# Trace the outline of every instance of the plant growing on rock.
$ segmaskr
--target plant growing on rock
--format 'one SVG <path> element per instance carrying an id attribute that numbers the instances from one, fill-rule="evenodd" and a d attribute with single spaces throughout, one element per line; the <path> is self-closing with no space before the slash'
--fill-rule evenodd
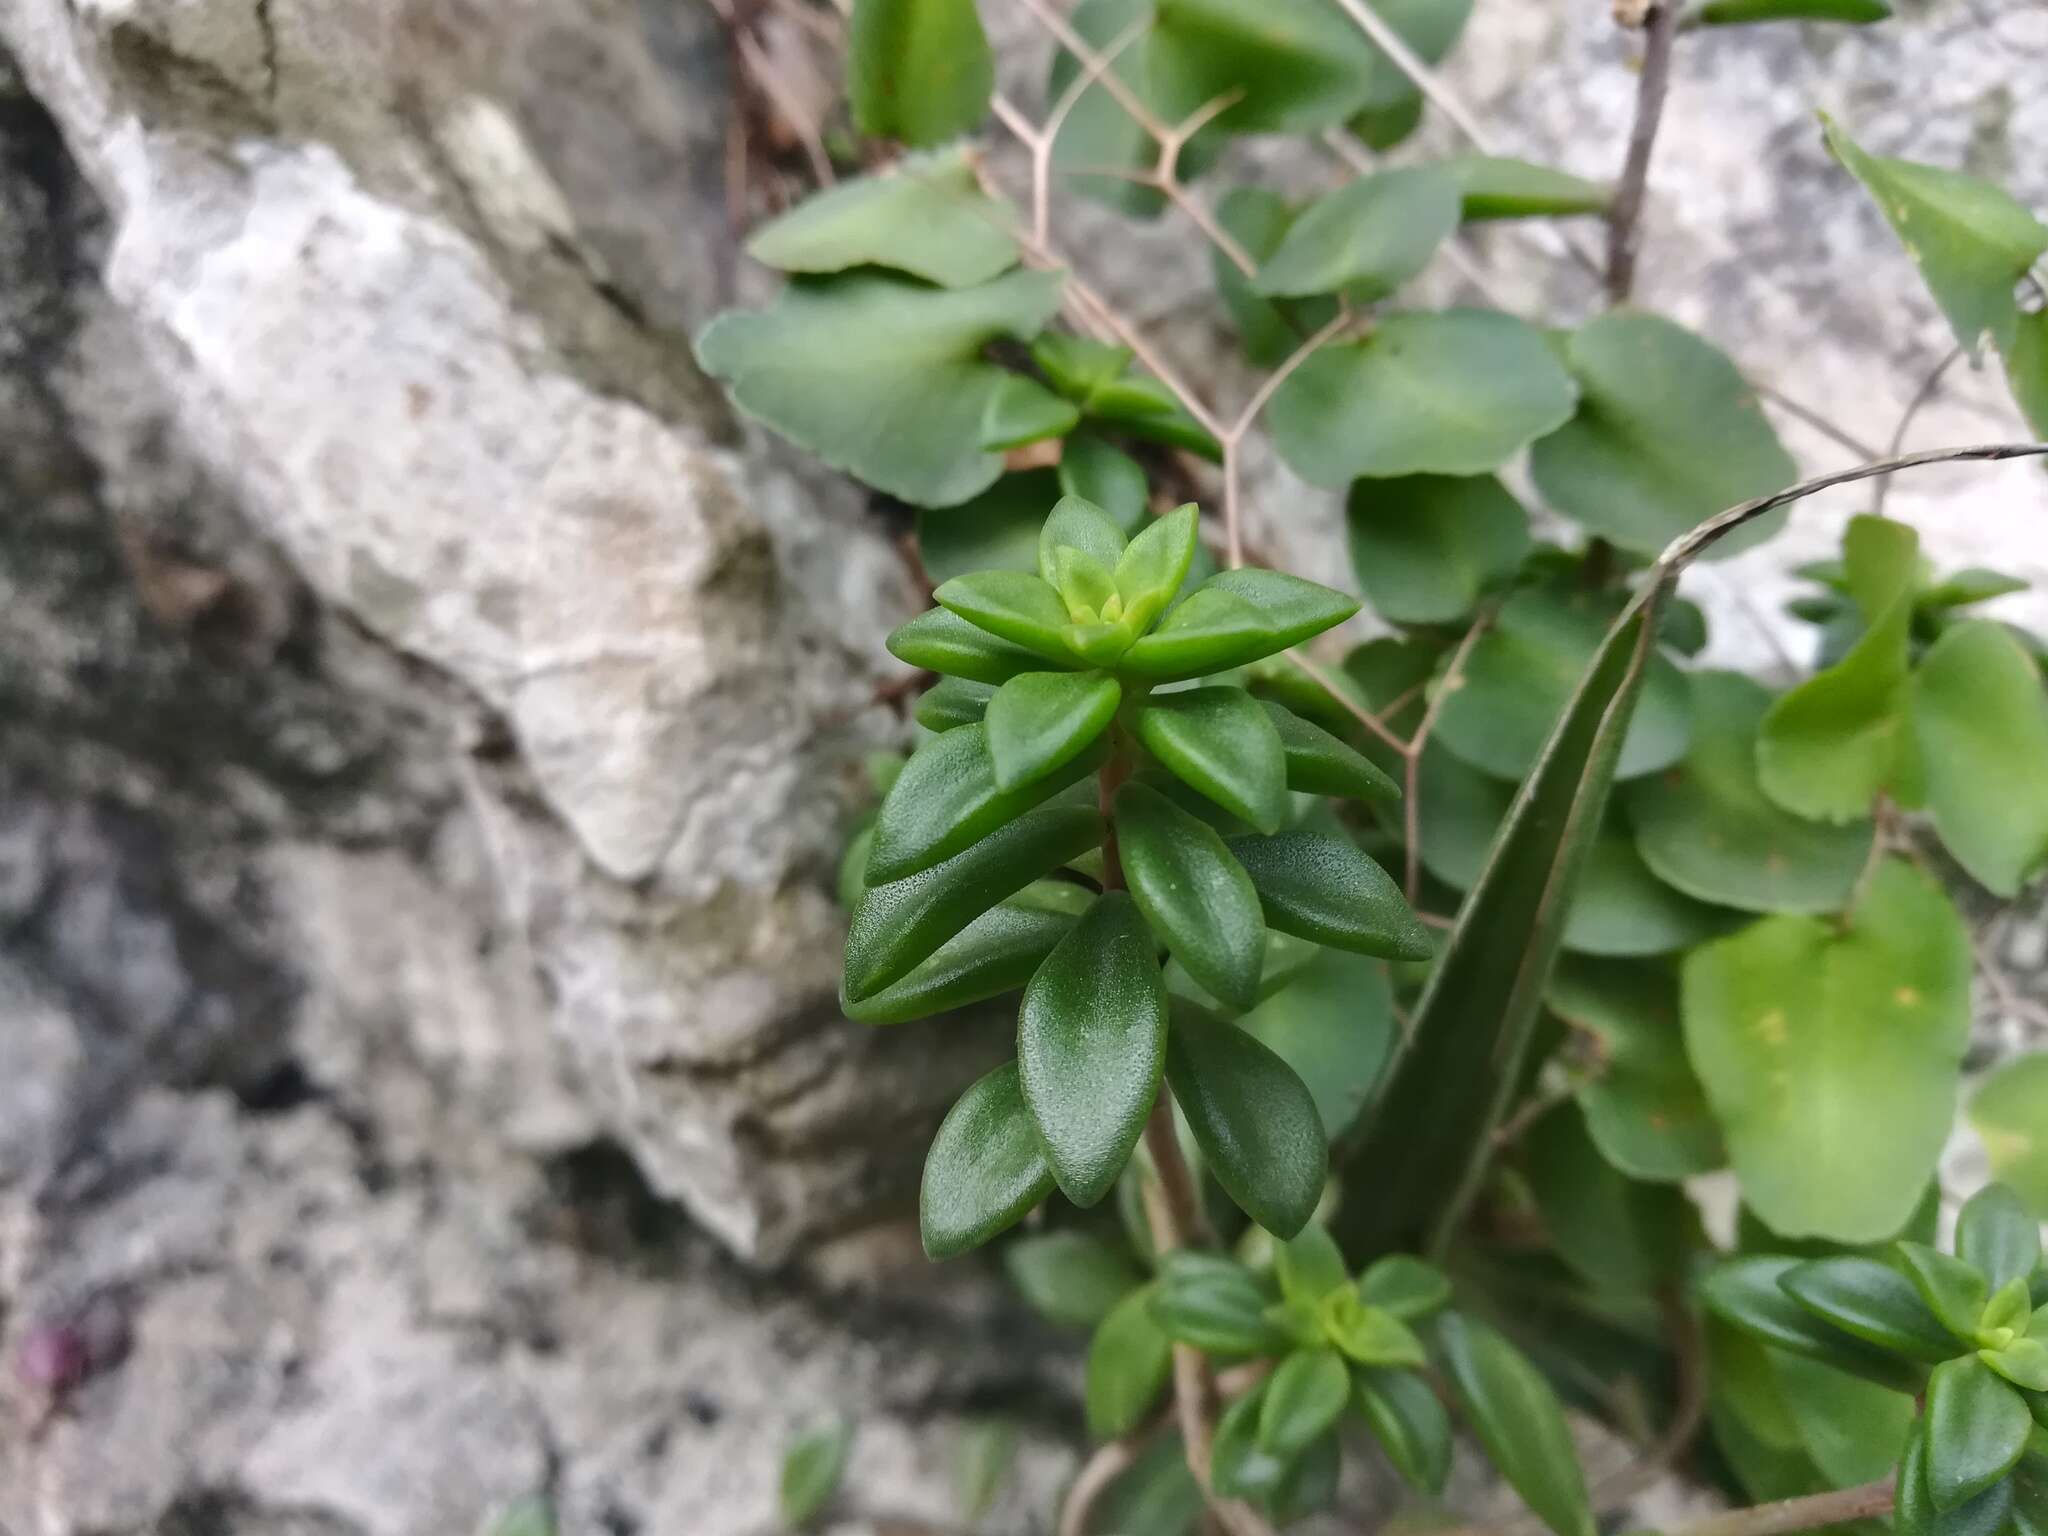
<path id="1" fill-rule="evenodd" d="M 887 1026 L 1015 994 L 1016 1056 L 965 1090 L 931 1145 L 921 1197 L 924 1244 L 936 1259 L 965 1253 L 1045 1210 L 1004 1252 L 1026 1295 L 1059 1324 L 1089 1328 L 1088 1419 L 1106 1444 L 1068 1498 L 1061 1530 L 1264 1530 L 1329 1502 L 1347 1433 L 1426 1497 L 1442 1489 L 1457 1416 L 1547 1528 L 1585 1536 L 1661 1465 L 1680 1462 L 1754 1508 L 1706 1522 L 1708 1536 L 1788 1531 L 1891 1515 L 1914 1536 L 2048 1532 L 2048 1338 L 2036 1223 L 2048 1208 L 2048 1085 L 2036 1056 L 2006 1066 L 1971 1105 L 2001 1184 L 1964 1208 L 1956 1257 L 1935 1251 L 1936 1168 L 1961 1093 L 1974 978 L 2024 1012 L 1954 900 L 1959 879 L 2011 899 L 2048 868 L 2048 708 L 2041 641 L 1976 609 L 2026 584 L 1989 570 L 1935 571 L 1883 502 L 1890 475 L 1925 463 L 2048 452 L 2026 443 L 1901 456 L 1910 410 L 1887 457 L 1782 396 L 1865 462 L 1805 481 L 1736 362 L 1700 335 L 1629 304 L 1662 99 L 1684 33 L 1731 24 L 1887 21 L 1883 0 L 1734 0 L 1621 8 L 1645 39 L 1638 121 L 1612 187 L 1505 155 L 1432 71 L 1467 19 L 1461 0 L 1021 0 L 1058 48 L 1038 115 L 995 90 L 990 47 L 970 0 L 856 0 L 846 26 L 852 126 L 910 151 L 763 224 L 748 249 L 791 278 L 769 309 L 717 319 L 697 351 L 742 410 L 915 511 L 915 551 L 937 602 L 889 640 L 922 679 L 917 750 L 877 775 L 884 795 L 845 860 L 847 1016 Z M 1953 171 L 1872 156 L 1830 122 L 1826 143 L 1904 240 L 1965 356 L 1994 345 L 2023 416 L 2048 432 L 2048 227 L 2000 188 Z M 1060 246 L 1056 188 L 1146 219 L 1174 210 L 1209 244 L 1219 309 L 1260 374 L 1231 411 L 1181 373 Z M 1708 620 L 1676 587 L 1692 564 L 1768 538 L 1799 499 L 1865 480 L 1876 494 L 1792 611 L 1817 627 L 1816 662 L 1785 685 L 1700 666 Z M 1356 581 L 1385 635 L 1332 645 L 1358 602 L 1260 561 L 1244 533 L 1243 449 L 1257 431 L 1301 481 L 1341 492 Z M 1604 254 L 1555 229 L 1550 244 L 1599 278 L 1603 307 L 1558 329 L 1504 310 L 1460 251 L 1471 225 L 1603 218 Z M 1334 156 L 1334 185 L 1300 203 L 1253 183 L 1197 193 L 1246 135 L 1296 135 Z M 1597 1479 L 1581 1471 L 1567 1408 L 1631 1442 L 1637 1465 Z M 1432 105 L 1469 138 L 1470 154 L 1384 162 Z M 1433 260 L 1457 263 L 1482 305 L 1420 308 L 1401 297 Z M 1015 204 L 973 135 L 990 115 L 1023 148 L 1029 179 Z M 1726 1172 L 1742 1197 L 1734 1231 L 1708 1236 L 1687 1181 Z M 1577 533 L 1538 538 L 1529 492 Z"/>

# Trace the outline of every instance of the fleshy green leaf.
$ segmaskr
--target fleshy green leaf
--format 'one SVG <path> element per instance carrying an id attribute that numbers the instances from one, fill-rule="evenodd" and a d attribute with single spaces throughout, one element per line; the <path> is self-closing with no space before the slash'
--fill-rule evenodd
<path id="1" fill-rule="evenodd" d="M 1932 1371 L 1927 1390 L 1927 1490 L 1936 1510 L 1952 1510 L 2004 1477 L 2019 1458 L 2033 1429 L 2032 1415 L 2016 1390 L 1973 1356 L 1948 1361 Z"/>
<path id="2" fill-rule="evenodd" d="M 1006 1273 L 1035 1311 L 1058 1326 L 1091 1329 L 1103 1323 L 1120 1304 L 1136 1293 L 1142 1280 L 1118 1247 L 1089 1234 L 1068 1229 L 1020 1236 L 1005 1247 L 1003 1256 Z"/>
<path id="3" fill-rule="evenodd" d="M 1560 586 L 1542 586 L 1515 592 L 1467 654 L 1460 685 L 1442 701 L 1435 736 L 1461 759 L 1497 777 L 1516 782 L 1528 773 L 1562 716 L 1578 680 L 1597 653 L 1616 609 L 1604 594 Z M 1616 768 L 1617 778 L 1632 778 L 1670 766 L 1684 755 L 1691 737 L 1684 676 L 1660 654 L 1652 656 Z"/>
<path id="4" fill-rule="evenodd" d="M 1771 695 L 1752 680 L 1733 672 L 1699 672 L 1691 675 L 1691 742 L 1686 759 L 1663 773 L 1641 778 L 1624 792 L 1624 802 L 1642 859 L 1661 880 L 1699 899 L 1757 912 L 1826 914 L 1844 906 L 1870 853 L 1873 829 L 1866 821 L 1838 827 L 1793 816 L 1766 796 L 1757 776 L 1757 732 L 1771 704 Z"/>
<path id="5" fill-rule="evenodd" d="M 1913 1399 L 1802 1357 L 1774 1351 L 1769 1353 L 1769 1368 L 1802 1443 L 1831 1486 L 1852 1486 L 1880 1478 L 1892 1470 L 1916 1414 Z"/>
<path id="6" fill-rule="evenodd" d="M 1019 1016 L 1018 1055 L 1023 1091 L 1063 1194 L 1084 1209 L 1108 1194 L 1141 1134 L 1158 1088 L 1167 1033 L 1166 995 L 1151 936 L 1130 896 L 1116 891 L 1101 897 L 1028 983 Z"/>
<path id="7" fill-rule="evenodd" d="M 1278 638 L 1276 649 L 1295 646 L 1348 620 L 1359 611 L 1359 601 L 1329 587 L 1280 572 L 1252 567 L 1219 572 L 1197 591 L 1225 593 L 1242 599 L 1251 605 Z"/>
<path id="8" fill-rule="evenodd" d="M 1072 665 L 1077 661 L 1066 636 L 1072 620 L 1054 585 L 1031 573 L 1009 570 L 993 570 L 972 573 L 944 582 L 933 595 L 941 606 L 1000 639 L 1008 640 L 1054 662 Z"/>
<path id="9" fill-rule="evenodd" d="M 1386 298 L 1419 273 L 1459 223 L 1460 191 L 1458 180 L 1438 167 L 1413 167 L 1385 171 L 1359 178 L 1309 204 L 1291 224 L 1273 255 L 1261 265 L 1252 287 L 1265 297 L 1305 297 L 1342 292 L 1359 304 Z"/>
<path id="10" fill-rule="evenodd" d="M 1705 905 L 1659 881 L 1643 862 L 1618 813 L 1611 807 L 1588 855 L 1578 893 L 1568 917 L 1563 941 L 1566 949 L 1589 955 L 1626 958 L 1672 954 L 1729 931 L 1740 922 L 1739 916 Z"/>
<path id="11" fill-rule="evenodd" d="M 887 267 L 951 288 L 971 287 L 992 280 L 1016 264 L 1018 257 L 1008 209 L 984 195 L 975 176 L 970 151 L 963 145 L 907 158 L 885 171 L 818 192 L 753 232 L 746 245 L 749 256 L 786 272 L 821 274 L 867 265 Z"/>
<path id="12" fill-rule="evenodd" d="M 1603 1160 L 1586 1130 L 1582 1116 L 1562 1107 L 1541 1117 L 1525 1135 L 1525 1171 L 1546 1231 L 1560 1257 L 1602 1292 L 1644 1294 L 1672 1278 L 1688 1248 L 1695 1224 L 1684 1196 L 1669 1186 L 1635 1182 L 1624 1177 Z"/>
<path id="13" fill-rule="evenodd" d="M 1345 1289 L 1326 1297 L 1319 1308 L 1325 1334 L 1347 1358 L 1363 1365 L 1379 1367 L 1422 1367 L 1427 1361 L 1420 1341 L 1401 1319 L 1385 1309 L 1364 1302 L 1355 1290 Z"/>
<path id="14" fill-rule="evenodd" d="M 2038 666 L 2000 624 L 1976 620 L 1949 629 L 1925 655 L 1912 681 L 1910 711 L 1928 809 L 1945 846 L 1973 877 L 1997 895 L 2012 898 L 2048 863 L 2048 698 Z"/>
<path id="15" fill-rule="evenodd" d="M 1038 541 L 1037 570 L 1043 581 L 1058 588 L 1061 579 L 1057 551 L 1062 546 L 1070 547 L 1088 556 L 1105 570 L 1113 570 L 1128 546 L 1123 528 L 1097 504 L 1075 494 L 1064 495 L 1044 520 Z"/>
<path id="16" fill-rule="evenodd" d="M 1342 1255 L 1326 1228 L 1312 1221 L 1290 1240 L 1276 1245 L 1274 1269 L 1284 1298 L 1288 1301 L 1313 1305 L 1334 1289 L 1348 1285 L 1350 1277 Z"/>
<path id="17" fill-rule="evenodd" d="M 879 1025 L 905 1022 L 958 1008 L 1021 988 L 1071 927 L 1080 909 L 1063 897 L 1059 904 L 1036 899 L 1029 889 L 983 913 L 899 981 L 862 1000 L 845 1003 L 846 1016 L 860 1022 Z M 1074 893 L 1073 901 L 1085 902 L 1085 894 L 1079 885 L 1060 885 L 1052 890 Z"/>
<path id="18" fill-rule="evenodd" d="M 1148 491 L 1145 469 L 1131 456 L 1101 438 L 1084 432 L 1066 440 L 1056 474 L 1061 493 L 1088 501 L 1102 509 L 1128 537 L 1144 526 Z"/>
<path id="19" fill-rule="evenodd" d="M 1393 1254 L 1374 1261 L 1359 1279 L 1358 1291 L 1362 1301 L 1404 1320 L 1413 1320 L 1438 1310 L 1450 1300 L 1452 1292 L 1448 1278 L 1432 1265 L 1408 1255 Z"/>
<path id="20" fill-rule="evenodd" d="M 1492 1328 L 1453 1313 L 1438 1321 L 1436 1334 L 1447 1379 L 1466 1419 L 1496 1467 L 1555 1536 L 1593 1536 L 1595 1525 L 1574 1442 L 1554 1393 L 1528 1360 Z"/>
<path id="21" fill-rule="evenodd" d="M 1095 805 L 1055 801 L 1028 812 L 945 862 L 905 879 L 867 889 L 849 920 L 841 1001 L 857 1004 L 901 979 L 977 917 L 1033 881 L 1101 842 L 1101 820 Z"/>
<path id="22" fill-rule="evenodd" d="M 1130 889 L 1149 927 L 1199 985 L 1240 1013 L 1256 1005 L 1265 948 L 1265 925 L 1253 883 L 1212 828 L 1144 784 L 1126 784 L 1116 795 L 1115 818 L 1121 860 Z"/>
<path id="23" fill-rule="evenodd" d="M 1956 1341 L 1929 1308 L 1909 1278 L 1885 1263 L 1854 1254 L 1801 1263 L 1780 1277 L 1780 1286 L 1798 1303 L 1831 1325 L 1888 1351 L 1933 1363 L 1954 1357 Z"/>
<path id="24" fill-rule="evenodd" d="M 1228 1357 L 1267 1355 L 1286 1347 L 1286 1336 L 1267 1315 L 1273 1299 L 1249 1272 L 1235 1262 L 1219 1255 L 1183 1250 L 1166 1255 L 1153 1308 L 1154 1319 L 1170 1338 L 1211 1354 Z"/>
<path id="25" fill-rule="evenodd" d="M 1016 1064 L 1009 1061 L 967 1088 L 943 1121 L 927 1155 L 920 1194 L 920 1225 L 924 1249 L 932 1260 L 944 1260 L 976 1248 L 1021 1219 L 1053 1189 L 1052 1173 L 1022 1100 Z"/>
<path id="26" fill-rule="evenodd" d="M 2013 1190 L 2000 1184 L 1989 1185 L 1965 1203 L 1958 1217 L 1955 1248 L 1957 1257 L 1981 1271 L 1994 1294 L 2011 1281 L 2029 1278 L 2041 1263 L 2040 1225 Z"/>
<path id="27" fill-rule="evenodd" d="M 1580 392 L 1577 416 L 1532 449 L 1530 471 L 1545 501 L 1588 530 L 1625 549 L 1650 556 L 1718 511 L 1789 485 L 1798 472 L 1744 380 L 1725 355 L 1695 335 L 1658 316 L 1624 310 L 1602 316 L 1572 333 L 1564 352 Z M 1712 559 L 1767 539 L 1783 520 L 1766 518 L 1714 546 Z"/>
<path id="28" fill-rule="evenodd" d="M 1358 609 L 1356 601 L 1326 587 L 1271 571 L 1245 569 L 1218 573 L 1166 613 L 1151 633 L 1139 639 L 1119 661 L 1119 671 L 1159 684 L 1225 671 L 1286 649 L 1351 617 Z"/>
<path id="29" fill-rule="evenodd" d="M 2013 1508 L 2011 1483 L 2002 1481 L 1951 1509 L 1941 1511 L 1932 1500 L 1929 1451 L 1930 1423 L 1924 1416 L 1913 1423 L 1900 1465 L 1894 1523 L 1901 1536 L 1995 1536 L 2007 1528 Z"/>
<path id="30" fill-rule="evenodd" d="M 1263 367 L 1277 367 L 1336 313 L 1335 301 L 1324 297 L 1298 301 L 1273 301 L 1255 291 L 1252 280 L 1220 247 L 1211 247 L 1211 268 L 1217 291 L 1251 361 Z M 1234 187 L 1217 202 L 1215 218 L 1254 262 L 1263 263 L 1275 253 L 1298 214 L 1276 193 L 1258 186 Z"/>
<path id="31" fill-rule="evenodd" d="M 1688 18 L 1692 25 L 1729 25 L 1780 20 L 1810 20 L 1855 23 L 1870 23 L 1889 19 L 1892 14 L 1890 0 L 1709 0 Z"/>
<path id="32" fill-rule="evenodd" d="M 779 1487 L 779 1506 L 783 1523 L 793 1528 L 804 1528 L 813 1522 L 830 1503 L 840 1484 L 854 1427 L 851 1421 L 841 1418 L 816 1427 L 799 1436 L 786 1450 L 781 1467 Z"/>
<path id="33" fill-rule="evenodd" d="M 1114 715 L 1122 694 L 1115 679 L 1098 673 L 1028 673 L 1004 683 L 988 705 L 985 720 L 987 750 L 997 788 L 1007 793 L 1033 784 L 1066 767 L 1095 743 Z"/>
<path id="34" fill-rule="evenodd" d="M 1336 1421 L 1351 1396 L 1350 1374 L 1343 1359 L 1332 1349 L 1304 1349 L 1287 1356 L 1274 1371 L 1262 1400 L 1257 1435 L 1262 1450 L 1285 1459 L 1298 1455 Z"/>
<path id="35" fill-rule="evenodd" d="M 1358 477 L 1387 478 L 1420 474 L 1473 475 L 1493 472 L 1530 441 L 1553 432 L 1571 418 L 1578 390 L 1541 333 L 1509 316 L 1483 310 L 1390 314 L 1360 340 L 1327 345 L 1304 362 L 1276 391 L 1268 409 L 1275 447 L 1288 464 L 1313 484 L 1342 488 Z"/>
<path id="36" fill-rule="evenodd" d="M 1168 1043 L 1167 1072 L 1172 1089 L 1218 1183 L 1239 1207 L 1276 1237 L 1291 1238 L 1309 1220 L 1321 1196 L 1327 1167 L 1326 1137 L 1308 1088 L 1278 1056 L 1241 1029 L 1184 1012 L 1175 1019 Z"/>
<path id="37" fill-rule="evenodd" d="M 1932 1312 L 1957 1339 L 1972 1340 L 1989 1295 L 1990 1288 L 1984 1275 L 1969 1263 L 1916 1241 L 1901 1241 L 1896 1250 L 1911 1281 Z"/>
<path id="38" fill-rule="evenodd" d="M 969 724 L 943 733 L 920 745 L 880 805 L 865 878 L 871 887 L 905 879 L 944 861 L 1088 775 L 1106 754 L 1106 743 L 1085 739 L 1074 757 L 1009 791 L 998 787 L 986 724 Z"/>
<path id="39" fill-rule="evenodd" d="M 1190 502 L 1153 521 L 1134 537 L 1114 567 L 1114 580 L 1129 623 L 1140 632 L 1148 628 L 1181 588 L 1191 568 L 1199 545 L 1197 508 Z"/>
<path id="40" fill-rule="evenodd" d="M 967 500 L 993 483 L 1002 471 L 1002 457 L 978 446 L 989 399 L 1012 375 L 982 358 L 985 345 L 1001 337 L 1028 338 L 1049 321 L 1058 307 L 1060 275 L 1019 270 L 974 288 L 943 290 L 873 271 L 793 282 L 771 308 L 758 312 L 729 312 L 715 319 L 696 343 L 698 362 L 725 386 L 737 406 L 835 467 L 917 506 L 950 506 Z"/>
<path id="41" fill-rule="evenodd" d="M 1212 1448 L 1211 1470 L 1213 1491 L 1223 1496 L 1267 1501 L 1280 1487 L 1288 1470 L 1282 1459 L 1262 1449 L 1258 1442 L 1258 1426 L 1270 1377 L 1228 1408 L 1219 1420 Z"/>
<path id="42" fill-rule="evenodd" d="M 1457 478 L 1433 474 L 1356 482 L 1347 501 L 1350 550 L 1355 573 L 1374 611 L 1393 624 L 1455 623 L 1471 612 L 1483 592 L 1514 570 L 1531 548 L 1526 511 L 1493 476 Z"/>
<path id="43" fill-rule="evenodd" d="M 1252 826 L 1272 832 L 1282 824 L 1288 811 L 1285 756 L 1278 734 L 1266 712 L 1241 688 L 1217 685 L 1153 696 L 1135 710 L 1131 724 L 1140 743 L 1180 780 Z"/>
<path id="44" fill-rule="evenodd" d="M 1063 437 L 1080 423 L 1078 407 L 1027 376 L 1011 373 L 988 395 L 977 441 L 984 450 L 1004 452 L 1051 438 Z"/>
<path id="45" fill-rule="evenodd" d="M 1904 862 L 1882 863 L 1844 925 L 1803 917 L 1769 917 L 1687 956 L 1683 974 L 1683 1015 L 1688 1051 L 1723 1127 L 1745 1200 L 1777 1231 L 1854 1242 L 1881 1239 L 1902 1226 L 1934 1166 L 1953 1118 L 1959 1063 L 1968 1038 L 1971 952 L 1961 920 L 1939 886 Z"/>
<path id="46" fill-rule="evenodd" d="M 848 97 L 855 122 L 863 132 L 924 147 L 973 131 L 988 108 L 994 85 L 994 61 L 973 0 L 856 0 L 848 29 Z M 916 232 L 937 241 L 939 232 L 927 228 Z"/>
<path id="47" fill-rule="evenodd" d="M 2013 290 L 2020 277 L 2048 247 L 2048 227 L 2001 188 L 1980 178 L 1914 162 L 1870 156 L 1823 114 L 1822 120 L 1829 148 L 1870 193 L 1915 262 L 1962 347 L 1974 358 L 1986 333 L 2004 351 L 2015 342 L 2018 312 Z"/>
<path id="48" fill-rule="evenodd" d="M 1366 101 L 1350 127 L 1373 148 L 1385 149 L 1400 141 L 1420 122 L 1423 95 L 1407 71 L 1375 45 L 1372 50 L 1371 82 Z M 1432 66 L 1441 61 L 1455 45 L 1472 11 L 1471 0 L 1374 0 L 1373 9 L 1421 61 Z"/>
<path id="49" fill-rule="evenodd" d="M 1130 1291 L 1101 1322 L 1091 1342 L 1086 1367 L 1085 1406 L 1090 1434 L 1104 1440 L 1135 1431 L 1147 1418 L 1171 1374 L 1171 1340 L 1152 1315 L 1158 1286 L 1149 1285 Z"/>
<path id="50" fill-rule="evenodd" d="M 1354 1373 L 1358 1409 L 1397 1472 L 1414 1488 L 1429 1494 L 1440 1493 L 1448 1477 L 1452 1450 L 1452 1433 L 1448 1414 L 1422 1377 L 1408 1370 L 1362 1369 Z"/>
<path id="51" fill-rule="evenodd" d="M 1331 1137 L 1341 1136 L 1352 1126 L 1390 1056 L 1398 1031 L 1385 967 L 1365 956 L 1318 949 L 1298 978 L 1238 1021 L 1240 1026 L 1280 1056 L 1310 1088 L 1321 1120 Z"/>
<path id="52" fill-rule="evenodd" d="M 2033 1053 L 2008 1062 L 1985 1081 L 1969 1105 L 1968 1117 L 1984 1143 L 1993 1174 L 2022 1195 L 2037 1218 L 2048 1219 L 2048 1053 Z"/>
<path id="53" fill-rule="evenodd" d="M 1508 157 L 1471 154 L 1443 161 L 1440 165 L 1456 179 L 1462 193 L 1462 216 L 1466 221 L 1511 218 L 1605 213 L 1612 198 L 1611 188 L 1550 167 Z"/>
<path id="54" fill-rule="evenodd" d="M 941 733 L 963 726 L 980 722 L 995 691 L 992 685 L 955 678 L 941 678 L 939 682 L 920 696 L 914 712 L 917 722 L 929 730 Z"/>
<path id="55" fill-rule="evenodd" d="M 1044 670 L 1044 657 L 996 637 L 945 609 L 932 609 L 907 622 L 888 636 L 887 647 L 892 655 L 912 666 L 981 683 L 999 684 L 1021 673 Z"/>
<path id="56" fill-rule="evenodd" d="M 2048 438 L 2048 308 L 2019 316 L 2012 342 L 2004 351 L 2008 381 L 2016 402 L 2038 438 Z"/>
<path id="57" fill-rule="evenodd" d="M 1998 1349 L 1985 1348 L 1978 1351 L 1978 1358 L 1998 1375 L 2015 1386 L 2034 1393 L 2048 1392 L 2048 1344 L 2032 1337 L 2021 1337 Z"/>
<path id="58" fill-rule="evenodd" d="M 1269 926 L 1316 942 L 1359 953 L 1401 960 L 1424 960 L 1435 952 L 1429 932 L 1406 903 L 1392 877 L 1351 841 L 1332 834 L 1303 831 L 1231 840 L 1229 847 L 1255 886 Z"/>
<path id="59" fill-rule="evenodd" d="M 1792 1299 L 1779 1282 L 1803 1261 L 1774 1255 L 1736 1258 L 1720 1264 L 1698 1283 L 1699 1297 L 1710 1312 L 1759 1342 L 1828 1364 L 1894 1390 L 1917 1394 L 1923 1382 L 1922 1372 L 1912 1364 L 1835 1329 Z"/>
<path id="60" fill-rule="evenodd" d="M 1380 801 L 1398 800 L 1402 792 L 1396 781 L 1338 737 L 1271 700 L 1262 702 L 1281 740 L 1286 768 L 1286 786 L 1291 790 L 1315 794 Z"/>

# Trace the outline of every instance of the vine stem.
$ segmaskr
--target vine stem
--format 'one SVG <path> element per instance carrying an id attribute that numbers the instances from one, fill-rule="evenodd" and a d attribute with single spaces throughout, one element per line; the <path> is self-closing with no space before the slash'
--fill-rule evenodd
<path id="1" fill-rule="evenodd" d="M 1632 292 L 1641 233 L 1641 216 L 1646 199 L 1648 172 L 1668 93 L 1678 17 L 1677 0 L 1665 0 L 1652 6 L 1645 19 L 1646 45 L 1638 93 L 1636 114 L 1624 167 L 1611 209 L 1605 285 L 1611 305 L 1625 303 Z"/>
<path id="2" fill-rule="evenodd" d="M 1675 1529 L 1668 1536 L 1781 1536 L 1889 1514 L 1894 1507 L 1894 1481 L 1890 1476 L 1848 1489 L 1763 1504 L 1718 1515 Z"/>

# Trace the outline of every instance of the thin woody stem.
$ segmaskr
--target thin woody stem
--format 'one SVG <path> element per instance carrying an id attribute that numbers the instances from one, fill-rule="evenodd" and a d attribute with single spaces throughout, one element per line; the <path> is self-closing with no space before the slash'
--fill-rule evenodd
<path id="1" fill-rule="evenodd" d="M 1638 91 L 1636 114 L 1622 174 L 1610 213 L 1606 287 L 1611 304 L 1625 303 L 1632 293 L 1641 233 L 1640 221 L 1647 195 L 1648 172 L 1667 97 L 1678 16 L 1678 0 L 1658 0 L 1646 16 L 1646 47 Z"/>

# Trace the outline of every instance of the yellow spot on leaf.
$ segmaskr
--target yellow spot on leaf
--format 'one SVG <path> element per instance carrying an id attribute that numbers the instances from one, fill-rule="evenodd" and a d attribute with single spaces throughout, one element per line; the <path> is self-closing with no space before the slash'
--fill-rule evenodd
<path id="1" fill-rule="evenodd" d="M 1921 995 L 1916 988 L 1909 986 L 1901 986 L 1894 992 L 1894 1000 L 1900 1007 L 1912 1007 L 1918 1005 L 1921 1000 Z"/>
<path id="2" fill-rule="evenodd" d="M 1771 1046 L 1782 1046 L 1787 1038 L 1787 1022 L 1783 1010 L 1773 1009 L 1758 1018 L 1755 1025 L 1755 1031 L 1761 1042 Z"/>

